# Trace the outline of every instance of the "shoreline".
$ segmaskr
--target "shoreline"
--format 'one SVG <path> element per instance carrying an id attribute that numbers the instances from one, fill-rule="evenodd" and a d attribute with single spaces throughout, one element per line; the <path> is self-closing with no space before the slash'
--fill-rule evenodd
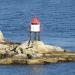
<path id="1" fill-rule="evenodd" d="M 14 57 L 8 58 L 0 59 L 0 65 L 16 65 L 14 64 L 19 65 L 30 65 L 43 64 L 57 63 L 62 62 L 75 62 L 75 53 L 69 52 L 63 52 L 63 54 L 59 53 L 56 53 L 52 55 L 50 53 L 50 57 L 46 57 L 34 58 L 29 59 L 23 58 L 18 58 Z M 54 55 L 54 56 L 53 57 L 53 55 Z M 60 56 L 59 57 L 59 55 L 60 55 Z"/>

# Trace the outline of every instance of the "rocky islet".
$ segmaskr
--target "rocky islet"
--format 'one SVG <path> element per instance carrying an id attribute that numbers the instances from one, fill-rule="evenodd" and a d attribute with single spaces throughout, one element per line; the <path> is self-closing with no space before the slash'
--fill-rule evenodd
<path id="1" fill-rule="evenodd" d="M 21 44 L 19 43 L 15 43 L 6 41 L 4 37 L 2 32 L 0 30 L 0 64 L 40 64 L 53 63 L 62 62 L 75 61 L 75 52 L 70 51 L 68 50 L 64 50 L 63 48 L 51 45 L 44 44 L 42 41 L 33 40 L 29 41 L 27 41 Z"/>

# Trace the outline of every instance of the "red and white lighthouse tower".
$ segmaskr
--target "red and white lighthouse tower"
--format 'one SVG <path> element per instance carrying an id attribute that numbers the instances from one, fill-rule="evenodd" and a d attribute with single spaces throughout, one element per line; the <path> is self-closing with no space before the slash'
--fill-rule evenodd
<path id="1" fill-rule="evenodd" d="M 32 19 L 30 27 L 30 38 L 31 40 L 31 36 L 32 32 L 34 35 L 34 39 L 33 40 L 41 41 L 40 40 L 40 33 L 41 31 L 40 26 L 40 22 L 38 18 L 36 17 L 32 18 Z"/>

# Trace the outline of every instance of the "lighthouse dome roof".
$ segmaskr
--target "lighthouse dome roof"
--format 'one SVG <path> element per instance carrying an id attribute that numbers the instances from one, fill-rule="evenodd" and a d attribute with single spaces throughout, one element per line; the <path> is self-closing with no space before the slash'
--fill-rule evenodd
<path id="1" fill-rule="evenodd" d="M 36 17 L 34 17 L 31 22 L 31 24 L 39 24 L 40 22 L 38 18 Z"/>

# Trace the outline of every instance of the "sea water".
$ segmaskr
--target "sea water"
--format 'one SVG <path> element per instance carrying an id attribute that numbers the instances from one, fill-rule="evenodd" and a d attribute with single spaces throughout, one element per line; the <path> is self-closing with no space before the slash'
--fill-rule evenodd
<path id="1" fill-rule="evenodd" d="M 75 51 L 75 0 L 0 0 L 0 29 L 3 33 L 6 40 L 16 42 L 22 42 L 20 43 L 27 41 L 25 40 L 29 40 L 29 27 L 31 23 L 31 19 L 35 16 L 36 16 L 40 19 L 41 25 L 41 31 L 42 29 L 40 36 L 41 36 L 41 40 L 45 42 L 44 43 L 53 45 L 62 47 L 63 48 L 67 50 L 70 50 Z M 59 64 L 42 65 L 32 65 L 30 66 L 26 65 L 22 66 L 18 65 L 14 66 L 12 65 L 8 66 L 0 66 L 0 75 L 59 75 L 74 75 L 75 73 L 75 63 L 61 63 L 63 64 L 57 63 Z"/>

